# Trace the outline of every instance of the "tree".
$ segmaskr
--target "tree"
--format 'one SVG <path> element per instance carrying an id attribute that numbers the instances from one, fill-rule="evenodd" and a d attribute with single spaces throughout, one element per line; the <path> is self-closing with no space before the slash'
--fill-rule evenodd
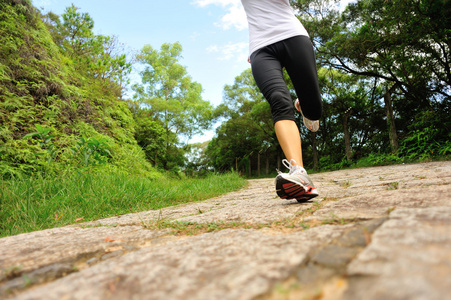
<path id="1" fill-rule="evenodd" d="M 402 137 L 409 134 L 407 125 L 420 118 L 424 111 L 434 112 L 438 118 L 446 119 L 446 112 L 450 110 L 451 100 L 450 66 L 451 62 L 451 2 L 440 0 L 417 0 L 413 1 L 395 0 L 391 1 L 379 0 L 362 0 L 351 3 L 342 14 L 335 8 L 336 1 L 320 0 L 299 0 L 292 3 L 301 11 L 299 15 L 309 31 L 316 47 L 319 64 L 357 75 L 361 75 L 376 79 L 383 92 L 390 143 L 393 153 L 398 149 L 398 136 Z M 449 122 L 445 122 L 445 128 L 449 128 Z M 431 123 L 426 126 L 436 126 Z M 440 138 L 446 138 L 446 134 Z"/>
<path id="2" fill-rule="evenodd" d="M 363 74 L 380 78 L 386 87 L 384 96 L 391 147 L 394 153 L 398 148 L 398 137 L 395 119 L 393 96 L 397 90 L 403 94 L 404 110 L 398 110 L 406 124 L 414 121 L 425 110 L 434 110 L 440 115 L 440 108 L 448 106 L 451 100 L 450 90 L 451 86 L 451 34 L 451 3 L 447 1 L 427 0 L 407 1 L 397 0 L 388 2 L 380 0 L 368 0 L 358 2 L 349 6 L 343 17 L 343 23 L 348 24 L 354 24 L 355 29 L 346 31 L 334 38 L 327 47 L 334 43 L 333 49 L 338 49 L 337 54 L 346 59 L 339 60 L 337 66 L 355 74 Z"/>
<path id="3" fill-rule="evenodd" d="M 165 131 L 165 147 L 167 155 L 177 148 L 180 149 L 185 145 L 180 145 L 180 139 L 184 138 L 188 140 L 197 134 L 211 127 L 213 117 L 212 112 L 213 108 L 209 102 L 202 99 L 201 94 L 202 88 L 199 83 L 192 81 L 191 77 L 187 74 L 186 68 L 178 63 L 181 57 L 182 47 L 178 42 L 173 44 L 163 44 L 160 51 L 154 49 L 149 45 L 144 46 L 140 53 L 137 57 L 137 61 L 143 65 L 144 69 L 141 73 L 142 84 L 136 84 L 132 87 L 135 92 L 134 98 L 144 107 L 148 109 L 150 113 L 149 117 L 159 121 L 162 125 Z M 164 167 L 167 167 L 167 160 Z"/>
<path id="4" fill-rule="evenodd" d="M 224 100 L 222 105 L 217 109 L 224 118 L 229 120 L 241 116 L 245 116 L 254 122 L 261 132 L 261 135 L 264 140 L 270 140 L 274 138 L 274 134 L 272 116 L 269 107 L 269 105 L 258 88 L 253 78 L 251 69 L 247 69 L 237 76 L 233 85 L 226 85 L 224 89 Z"/>
<path id="5" fill-rule="evenodd" d="M 57 27 L 64 37 L 62 41 L 62 45 L 64 48 L 72 57 L 82 55 L 80 54 L 85 54 L 89 51 L 88 48 L 89 43 L 94 35 L 92 31 L 94 26 L 94 22 L 88 13 L 81 13 L 77 10 L 80 10 L 72 4 L 70 7 L 66 8 L 65 13 L 62 14 L 63 23 L 57 21 Z"/>
<path id="6" fill-rule="evenodd" d="M 188 151 L 186 155 L 187 159 L 187 162 L 184 169 L 185 174 L 189 176 L 203 176 L 207 174 L 212 169 L 209 163 L 208 158 L 205 153 L 206 153 L 206 149 L 210 141 L 206 141 L 202 143 L 189 144 Z"/>
<path id="7" fill-rule="evenodd" d="M 116 90 L 116 94 L 123 100 L 123 94 L 130 81 L 128 76 L 131 72 L 132 68 L 132 63 L 124 52 L 125 52 L 124 45 L 120 43 L 116 36 L 110 37 L 111 36 L 96 35 L 91 42 L 92 50 L 88 60 L 87 59 L 89 73 L 92 77 L 99 78 L 103 83 Z"/>
<path id="8" fill-rule="evenodd" d="M 222 117 L 224 121 L 221 126 L 216 129 L 216 136 L 207 147 L 206 154 L 209 158 L 213 166 L 218 170 L 228 170 L 239 167 L 248 168 L 252 156 L 257 157 L 259 153 L 265 152 L 267 161 L 272 154 L 278 153 L 279 146 L 274 131 L 271 113 L 269 105 L 259 90 L 253 78 L 251 70 L 247 69 L 235 78 L 234 85 L 225 85 L 223 103 L 216 110 L 216 115 Z"/>
<path id="9" fill-rule="evenodd" d="M 348 59 L 346 64 L 342 58 L 337 65 L 353 73 L 365 72 L 369 75 L 379 77 L 398 85 L 403 93 L 412 95 L 418 101 L 423 101 L 433 94 L 438 94 L 450 98 L 449 89 L 451 82 L 451 38 L 450 34 L 451 26 L 451 2 L 441 0 L 419 0 L 413 1 L 395 0 L 391 1 L 375 0 L 366 0 L 350 4 L 344 14 L 342 20 L 342 26 L 352 24 L 351 30 L 347 30 L 330 41 L 328 47 L 337 50 L 338 54 Z M 360 69 L 352 68 L 353 64 Z M 332 47 L 333 42 L 337 45 Z"/>
<path id="10" fill-rule="evenodd" d="M 106 88 L 114 91 L 118 98 L 123 99 L 123 94 L 129 82 L 128 75 L 131 73 L 132 63 L 125 53 L 125 49 L 124 45 L 120 43 L 117 37 L 98 35 L 93 34 L 94 21 L 88 13 L 81 13 L 79 8 L 72 5 L 66 8 L 65 12 L 60 16 L 50 12 L 42 17 L 51 33 L 54 40 L 60 47 L 63 52 L 70 56 L 75 68 L 87 77 L 99 79 Z"/>
<path id="11" fill-rule="evenodd" d="M 381 78 L 394 84 L 399 84 L 402 92 L 412 94 L 421 92 L 417 98 L 421 98 L 428 93 L 435 93 L 448 98 L 451 84 L 450 66 L 451 60 L 451 37 L 449 33 L 451 29 L 451 2 L 443 0 L 417 0 L 413 1 L 397 0 L 390 1 L 380 0 L 361 0 L 350 3 L 342 14 L 338 11 L 335 0 L 299 0 L 292 3 L 300 12 L 299 17 L 308 29 L 316 48 L 320 63 L 355 74 Z"/>
<path id="12" fill-rule="evenodd" d="M 374 103 L 371 96 L 381 97 L 369 84 L 367 80 L 335 70 L 322 68 L 318 71 L 323 93 L 323 97 L 327 103 L 328 108 L 326 118 L 333 118 L 335 124 L 341 124 L 341 134 L 334 133 L 327 138 L 334 139 L 338 136 L 342 136 L 344 145 L 346 161 L 351 162 L 353 155 L 352 144 L 356 147 L 360 144 L 365 143 L 365 136 L 368 136 L 372 128 L 364 125 L 365 120 L 373 112 Z"/>
<path id="13" fill-rule="evenodd" d="M 161 124 L 148 118 L 144 117 L 135 117 L 136 127 L 135 133 L 135 137 L 139 146 L 143 149 L 146 155 L 147 160 L 153 163 L 154 166 L 158 166 L 158 161 L 164 161 L 165 157 L 164 152 L 164 130 Z"/>

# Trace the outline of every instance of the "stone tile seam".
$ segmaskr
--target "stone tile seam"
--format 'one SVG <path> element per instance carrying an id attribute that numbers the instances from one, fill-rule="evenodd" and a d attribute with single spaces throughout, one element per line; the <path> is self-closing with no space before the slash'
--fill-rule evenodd
<path id="1" fill-rule="evenodd" d="M 339 244 L 339 240 L 350 234 L 353 230 L 366 228 L 364 224 L 359 224 L 358 226 L 349 228 L 341 235 L 325 243 L 318 249 L 312 249 L 306 256 L 296 269 L 295 268 L 285 280 L 274 282 L 268 291 L 253 298 L 256 300 L 261 300 L 272 299 L 271 295 L 276 291 L 277 287 L 282 285 L 287 282 L 297 281 L 297 275 L 302 269 L 306 269 L 309 265 L 313 265 L 313 267 L 325 268 L 332 271 L 332 273 L 328 278 L 324 279 L 320 282 L 316 278 L 313 285 L 316 290 L 320 286 L 324 286 L 328 284 L 328 282 L 337 278 L 346 279 L 347 275 L 346 270 L 350 263 L 367 247 L 371 244 L 371 241 L 363 247 L 355 246 L 340 246 L 346 248 L 353 248 L 357 251 L 348 262 L 340 267 L 332 267 L 315 262 L 315 256 L 321 251 L 327 247 Z M 391 218 L 388 216 L 369 220 L 364 223 L 381 220 L 381 221 L 371 232 L 371 236 L 387 221 Z"/>

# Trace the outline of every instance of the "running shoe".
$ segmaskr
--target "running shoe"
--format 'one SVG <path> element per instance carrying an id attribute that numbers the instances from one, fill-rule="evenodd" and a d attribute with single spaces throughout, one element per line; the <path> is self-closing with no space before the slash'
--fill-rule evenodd
<path id="1" fill-rule="evenodd" d="M 296 164 L 295 160 L 291 159 L 291 162 L 285 159 L 281 162 L 290 170 L 289 173 L 285 173 L 279 172 L 275 180 L 276 190 L 277 194 L 280 198 L 288 200 L 291 199 L 295 199 L 299 202 L 304 202 L 319 195 L 312 181 L 307 174 L 304 168 L 301 167 Z"/>
<path id="2" fill-rule="evenodd" d="M 311 120 L 305 117 L 302 112 L 299 101 L 299 99 L 296 99 L 295 103 L 295 107 L 301 114 L 303 118 L 303 122 L 306 127 L 311 131 L 314 132 L 318 131 L 319 127 L 319 120 Z"/>

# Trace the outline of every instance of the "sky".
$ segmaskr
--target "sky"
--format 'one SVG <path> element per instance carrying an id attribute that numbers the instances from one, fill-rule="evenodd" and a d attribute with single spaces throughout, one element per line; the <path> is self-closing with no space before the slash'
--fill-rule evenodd
<path id="1" fill-rule="evenodd" d="M 246 16 L 239 0 L 66 0 L 32 0 L 33 5 L 45 13 L 51 11 L 59 15 L 65 12 L 65 8 L 74 4 L 82 13 L 87 12 L 94 21 L 94 33 L 111 36 L 117 36 L 120 42 L 124 44 L 129 51 L 138 53 L 145 45 L 150 45 L 155 49 L 159 50 L 162 44 L 179 42 L 183 46 L 182 59 L 178 62 L 187 68 L 188 74 L 203 87 L 202 97 L 216 107 L 221 103 L 224 86 L 233 84 L 235 77 L 251 66 L 247 63 L 248 51 L 248 33 Z M 212 130 L 202 136 L 198 136 L 190 142 L 200 142 L 211 139 L 214 134 Z M 139 81 L 139 76 L 134 75 L 131 80 Z M 345 5 L 350 0 L 343 0 Z"/>

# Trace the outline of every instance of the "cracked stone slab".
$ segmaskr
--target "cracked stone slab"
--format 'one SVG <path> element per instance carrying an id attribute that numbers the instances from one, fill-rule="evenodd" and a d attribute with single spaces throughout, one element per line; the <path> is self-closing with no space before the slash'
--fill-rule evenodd
<path id="1" fill-rule="evenodd" d="M 336 238 L 343 231 L 345 227 L 325 226 L 305 231 L 298 231 L 287 234 L 276 234 L 270 230 L 259 230 L 229 229 L 174 241 L 126 254 L 119 259 L 114 258 L 78 272 L 41 287 L 37 287 L 19 295 L 14 299 L 145 299 L 251 299 L 267 291 L 274 282 L 286 279 L 304 261 L 311 249 Z"/>
<path id="2" fill-rule="evenodd" d="M 400 208 L 417 207 L 426 208 L 432 206 L 444 206 L 451 207 L 451 203 L 448 198 L 451 194 L 451 185 L 442 185 L 438 186 L 432 186 L 429 188 L 415 188 L 399 190 L 382 191 L 377 193 L 371 192 L 334 201 L 328 203 L 314 213 L 313 216 L 305 220 L 339 218 L 350 219 L 356 218 L 368 219 L 381 217 L 387 215 L 389 211 Z"/>
<path id="3" fill-rule="evenodd" d="M 382 217 L 394 209 L 412 207 L 451 206 L 449 199 L 451 192 L 451 164 L 447 162 L 433 162 L 435 163 L 403 165 L 337 171 L 318 175 L 321 179 L 320 183 L 321 193 L 325 199 L 332 199 L 326 203 L 310 217 L 304 220 L 325 220 L 333 218 L 354 219 L 352 218 L 368 219 Z"/>
<path id="4" fill-rule="evenodd" d="M 313 202 L 300 203 L 282 200 L 275 195 L 273 179 L 250 180 L 247 188 L 216 198 L 157 210 L 120 216 L 82 224 L 19 235 L 0 239 L 0 290 L 18 287 L 27 283 L 21 273 L 35 279 L 37 284 L 10 296 L 19 299 L 102 299 L 106 298 L 199 299 L 252 299 L 273 289 L 289 275 L 308 278 L 315 269 L 307 268 L 300 271 L 299 266 L 306 257 L 315 253 L 311 258 L 312 263 L 348 270 L 352 274 L 349 280 L 338 278 L 342 290 L 350 284 L 345 299 L 358 299 L 362 292 L 373 291 L 376 296 L 382 288 L 394 289 L 390 282 L 398 282 L 399 294 L 383 294 L 383 299 L 410 299 L 412 285 L 419 296 L 411 299 L 432 299 L 442 292 L 448 281 L 430 282 L 428 278 L 439 277 L 450 278 L 449 249 L 436 241 L 449 242 L 451 162 L 426 163 L 346 170 L 310 175 L 321 193 Z M 154 224 L 162 220 L 199 222 L 232 222 L 262 224 L 281 221 L 277 226 L 256 230 L 236 228 L 194 236 L 176 237 L 169 234 L 171 230 L 146 229 L 146 224 Z M 355 227 L 353 219 L 379 219 L 375 233 Z M 316 226 L 304 231 L 291 228 L 293 221 Z M 364 248 L 360 254 L 345 250 L 349 245 Z M 400 277 L 393 277 L 388 270 L 398 265 Z M 341 218 L 336 226 L 326 225 L 324 220 Z M 425 272 L 427 280 L 420 279 L 418 269 Z M 327 272 L 316 276 L 325 280 L 331 275 Z M 18 276 L 12 276 L 10 271 L 19 266 Z M 81 262 L 83 267 L 73 270 L 74 262 Z M 369 259 L 366 255 L 375 254 L 377 259 Z M 410 264 L 413 269 L 410 274 L 407 268 Z M 327 287 L 330 282 L 319 283 Z M 437 266 L 436 261 L 446 261 Z M 344 250 L 339 253 L 333 249 Z"/>
<path id="5" fill-rule="evenodd" d="M 87 256 L 112 252 L 122 249 L 130 251 L 130 247 L 137 248 L 143 247 L 153 243 L 157 243 L 158 239 L 167 234 L 167 231 L 150 231 L 139 226 L 117 227 L 88 227 L 84 228 L 72 226 L 51 229 L 12 236 L 0 239 L 0 281 L 5 275 L 6 270 L 10 270 L 17 267 L 20 273 L 25 273 L 49 265 L 57 263 L 73 263 Z"/>
<path id="6" fill-rule="evenodd" d="M 343 299 L 444 299 L 451 296 L 451 207 L 431 207 L 429 208 L 406 208 L 398 209 L 392 212 L 389 219 L 373 235 L 371 244 L 348 266 L 348 274 L 350 278 L 349 287 Z"/>
<path id="7" fill-rule="evenodd" d="M 391 186 L 400 190 L 421 187 L 431 190 L 436 186 L 449 185 L 451 178 L 451 164 L 446 161 L 442 162 L 438 162 L 419 164 L 408 164 L 358 169 L 343 170 L 318 174 L 314 174 L 311 176 L 314 181 L 319 187 L 321 196 L 328 198 L 343 198 L 370 193 L 376 195 L 380 192 L 384 192 L 391 188 Z"/>

